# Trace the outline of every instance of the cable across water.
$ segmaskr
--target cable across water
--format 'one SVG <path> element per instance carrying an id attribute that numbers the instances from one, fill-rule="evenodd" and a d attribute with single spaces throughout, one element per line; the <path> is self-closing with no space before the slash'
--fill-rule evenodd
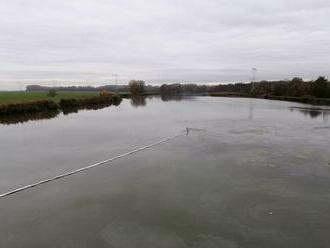
<path id="1" fill-rule="evenodd" d="M 181 136 L 188 135 L 188 131 L 187 130 L 187 134 L 180 134 L 169 137 L 148 145 L 142 147 L 125 153 L 105 160 L 94 164 L 89 165 L 85 167 L 61 174 L 51 178 L 45 179 L 41 181 L 21 187 L 2 194 L 0 194 L 0 198 L 15 194 L 19 192 L 27 190 L 31 188 L 57 180 L 75 174 L 97 167 L 102 166 L 108 163 L 118 159 L 123 158 L 128 156 L 139 152 L 161 144 L 172 140 Z"/>

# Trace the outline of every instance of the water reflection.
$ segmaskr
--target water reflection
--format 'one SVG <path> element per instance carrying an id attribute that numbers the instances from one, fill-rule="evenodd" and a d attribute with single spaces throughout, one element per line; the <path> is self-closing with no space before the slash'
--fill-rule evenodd
<path id="1" fill-rule="evenodd" d="M 181 95 L 159 95 L 161 96 L 155 95 L 151 95 L 153 96 L 135 96 L 131 97 L 130 102 L 132 106 L 137 107 L 143 107 L 147 105 L 147 101 L 149 98 L 149 100 L 153 98 L 160 98 L 163 102 L 174 101 L 181 101 L 185 98 L 189 98 L 187 96 L 185 97 Z"/>
<path id="2" fill-rule="evenodd" d="M 13 124 L 18 124 L 30 121 L 35 121 L 40 120 L 51 119 L 56 117 L 59 115 L 60 111 L 45 111 L 47 112 L 32 113 L 34 114 L 29 113 L 19 114 L 14 115 L 0 116 L 0 124 L 8 125 Z"/>
<path id="3" fill-rule="evenodd" d="M 297 109 L 290 111 L 289 106 L 309 106 L 278 101 L 201 97 L 197 97 L 194 101 L 170 102 L 164 103 L 160 98 L 146 99 L 148 107 L 136 109 L 126 99 L 119 112 L 110 108 L 97 112 L 87 111 L 72 118 L 63 118 L 62 114 L 48 125 L 20 125 L 14 128 L 0 127 L 0 192 L 5 192 L 17 187 L 72 170 L 129 151 L 183 131 L 186 126 L 205 129 L 209 132 L 191 132 L 189 136 L 183 136 L 153 149 L 147 150 L 122 160 L 117 160 L 107 166 L 53 184 L 49 184 L 6 199 L 0 202 L 0 247 L 86 247 L 88 243 L 93 247 L 200 247 L 252 248 L 259 247 L 307 247 L 326 247 L 330 242 L 330 209 L 329 125 L 320 125 L 320 118 L 314 119 L 301 113 Z M 247 121 L 250 111 L 252 121 Z"/>
<path id="4" fill-rule="evenodd" d="M 0 124 L 7 125 L 24 123 L 30 121 L 35 121 L 40 120 L 51 119 L 57 117 L 62 111 L 65 116 L 70 114 L 77 113 L 81 110 L 96 110 L 106 108 L 112 105 L 119 106 L 120 102 L 116 103 L 95 104 L 86 106 L 65 107 L 60 111 L 45 112 L 31 113 L 18 114 L 14 115 L 0 115 Z M 187 99 L 191 99 L 191 96 L 175 95 L 161 95 L 159 96 L 137 96 L 130 98 L 130 102 L 132 106 L 136 107 L 145 107 L 150 99 L 155 98 L 161 99 L 163 102 L 174 101 L 181 101 Z M 305 116 L 309 117 L 313 119 L 320 117 L 322 117 L 324 121 L 328 121 L 330 114 L 330 108 L 314 107 L 289 107 L 289 111 L 295 111 L 301 113 Z M 251 102 L 249 102 L 248 109 L 248 120 L 252 121 L 254 113 L 254 104 Z"/>
<path id="5" fill-rule="evenodd" d="M 24 113 L 8 115 L 0 115 L 0 124 L 6 125 L 17 124 L 26 123 L 24 122 L 43 120 L 56 118 L 61 112 L 61 111 L 57 110 L 59 111 L 47 111 L 31 113 Z M 87 106 L 69 107 L 63 108 L 62 111 L 64 115 L 68 115 L 70 114 L 77 113 L 81 110 L 97 110 L 109 107 L 113 104 L 98 104 L 96 105 Z M 112 105 L 118 106 L 119 104 L 117 103 L 115 104 Z"/>
<path id="6" fill-rule="evenodd" d="M 87 106 L 86 105 L 82 106 L 66 107 L 62 108 L 63 114 L 66 115 L 73 113 L 78 113 L 80 109 L 81 110 L 97 110 L 109 107 L 112 105 L 118 106 L 120 103 L 106 103 L 102 104 L 94 104 Z"/>
<path id="7" fill-rule="evenodd" d="M 326 120 L 330 114 L 330 109 L 318 108 L 310 107 L 312 108 L 296 107 L 289 107 L 290 111 L 297 111 L 305 115 L 306 116 L 308 116 L 313 119 L 320 117 L 323 117 L 324 120 Z"/>
<path id="8" fill-rule="evenodd" d="M 252 103 L 250 101 L 249 104 L 249 109 L 248 120 L 251 121 L 253 120 L 254 112 L 254 107 Z"/>
<path id="9" fill-rule="evenodd" d="M 131 105 L 135 107 L 146 106 L 147 103 L 146 100 L 147 97 L 143 96 L 133 96 L 130 101 Z M 149 97 L 152 98 L 152 97 L 153 96 Z"/>
<path id="10" fill-rule="evenodd" d="M 62 106 L 62 109 L 57 111 L 46 111 L 30 113 L 25 113 L 6 115 L 0 115 L 0 124 L 8 125 L 13 124 L 17 124 L 24 123 L 30 121 L 34 121 L 47 119 L 51 119 L 57 117 L 62 111 L 64 115 L 67 115 L 77 113 L 82 110 L 97 110 L 109 107 L 113 105 L 118 106 L 120 105 L 120 101 L 116 101 L 118 102 L 113 102 L 98 104 L 70 106 Z M 131 105 L 137 107 L 142 106 L 146 106 L 147 103 L 146 98 L 152 98 L 153 96 L 146 97 L 140 96 L 142 97 L 135 97 L 131 98 Z"/>
<path id="11" fill-rule="evenodd" d="M 183 96 L 181 95 L 161 95 L 161 100 L 165 102 L 168 101 L 181 101 L 183 100 Z"/>

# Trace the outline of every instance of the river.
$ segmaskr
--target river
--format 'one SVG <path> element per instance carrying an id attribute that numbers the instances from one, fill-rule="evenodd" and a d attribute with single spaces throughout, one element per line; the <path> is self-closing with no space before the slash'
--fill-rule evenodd
<path id="1" fill-rule="evenodd" d="M 330 247 L 330 108 L 296 103 L 245 98 L 191 97 L 164 101 L 156 97 L 133 103 L 126 98 L 118 107 L 113 106 L 95 111 L 91 110 L 13 125 L 0 125 L 0 194 L 51 177 L 89 165 L 139 148 L 177 134 L 182 134 L 180 137 L 98 167 L 6 197 L 0 198 L 0 248 L 20 247 L 29 248 L 59 247 L 162 248 L 214 248 L 298 247 L 303 248 Z M 186 136 L 187 126 L 190 132 Z"/>

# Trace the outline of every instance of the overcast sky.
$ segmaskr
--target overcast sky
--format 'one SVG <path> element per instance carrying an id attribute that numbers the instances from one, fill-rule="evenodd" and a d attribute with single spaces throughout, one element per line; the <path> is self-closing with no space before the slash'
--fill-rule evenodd
<path id="1" fill-rule="evenodd" d="M 0 89 L 14 89 L 31 82 L 50 84 L 59 84 L 60 80 L 68 84 L 79 81 L 85 84 L 98 84 L 114 81 L 116 73 L 119 80 L 137 79 L 152 80 L 203 81 L 247 81 L 251 79 L 251 68 L 258 68 L 257 79 L 281 79 L 296 76 L 307 78 L 314 78 L 320 75 L 328 76 L 330 69 L 330 0 L 153 0 L 0 0 Z"/>

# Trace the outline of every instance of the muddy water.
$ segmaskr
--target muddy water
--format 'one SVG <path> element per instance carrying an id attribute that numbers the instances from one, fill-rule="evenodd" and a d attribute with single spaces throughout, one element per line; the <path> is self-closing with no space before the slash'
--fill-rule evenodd
<path id="1" fill-rule="evenodd" d="M 141 105 L 125 99 L 120 106 L 93 111 L 85 111 L 48 120 L 32 121 L 17 125 L 0 125 L 0 193 L 100 161 L 179 133 L 184 133 L 187 126 L 198 130 L 190 130 L 188 135 L 112 163 L 108 166 L 91 170 L 5 198 L 0 199 L 0 247 L 109 247 L 113 248 L 140 247 L 230 247 L 330 247 L 330 217 L 330 111 L 325 107 L 314 107 L 302 104 L 265 100 L 198 97 L 165 102 L 158 98 L 147 99 Z"/>

